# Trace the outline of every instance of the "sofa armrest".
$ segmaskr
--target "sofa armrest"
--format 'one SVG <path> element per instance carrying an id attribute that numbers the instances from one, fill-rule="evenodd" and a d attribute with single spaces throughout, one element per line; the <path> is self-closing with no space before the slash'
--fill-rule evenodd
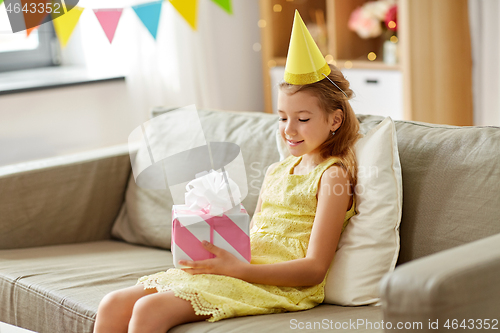
<path id="1" fill-rule="evenodd" d="M 465 318 L 465 325 L 469 325 L 469 331 L 473 331 L 479 327 L 478 319 L 489 319 L 490 325 L 493 318 L 500 322 L 500 233 L 492 236 L 422 258 L 410 262 L 397 267 L 392 273 L 388 273 L 381 281 L 381 295 L 384 320 L 392 323 L 393 329 L 398 322 L 421 322 L 423 331 L 429 330 L 429 323 L 438 320 L 439 330 L 446 330 L 444 326 L 449 318 L 450 327 L 454 318 L 459 326 Z M 472 325 L 469 319 L 475 320 Z"/>
<path id="2" fill-rule="evenodd" d="M 71 155 L 0 167 L 0 249 L 11 249 L 102 240 L 111 238 L 111 228 L 124 199 L 124 195 L 131 169 L 128 144 Z"/>

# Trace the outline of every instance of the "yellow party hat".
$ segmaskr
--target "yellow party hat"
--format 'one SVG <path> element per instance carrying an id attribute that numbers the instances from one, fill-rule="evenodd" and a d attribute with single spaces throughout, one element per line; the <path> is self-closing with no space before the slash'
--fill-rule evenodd
<path id="1" fill-rule="evenodd" d="M 308 84 L 320 81 L 330 74 L 331 70 L 321 52 L 309 32 L 298 11 L 296 9 L 287 57 L 284 78 L 287 83 L 298 85 Z"/>

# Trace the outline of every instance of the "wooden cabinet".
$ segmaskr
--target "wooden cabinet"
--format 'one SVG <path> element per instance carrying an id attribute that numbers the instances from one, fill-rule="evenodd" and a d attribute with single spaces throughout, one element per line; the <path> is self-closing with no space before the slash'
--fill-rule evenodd
<path id="1" fill-rule="evenodd" d="M 273 112 L 271 73 L 275 67 L 285 65 L 295 8 L 299 10 L 304 21 L 315 38 L 327 61 L 333 63 L 342 70 L 347 69 L 384 70 L 401 72 L 402 82 L 403 119 L 455 125 L 472 125 L 472 67 L 467 0 L 398 0 L 398 46 L 399 60 L 396 65 L 387 65 L 382 60 L 382 49 L 386 36 L 370 39 L 363 39 L 348 28 L 347 23 L 353 10 L 367 1 L 363 0 L 260 0 L 262 43 L 264 89 L 266 112 Z M 374 52 L 377 56 L 375 60 L 370 61 L 367 57 L 370 52 Z"/>

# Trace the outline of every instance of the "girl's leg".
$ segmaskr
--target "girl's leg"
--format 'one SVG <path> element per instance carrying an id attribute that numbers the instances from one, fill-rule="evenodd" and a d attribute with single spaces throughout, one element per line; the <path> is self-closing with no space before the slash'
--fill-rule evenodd
<path id="1" fill-rule="evenodd" d="M 126 333 L 129 322 L 132 315 L 133 307 L 137 300 L 147 295 L 158 292 L 154 289 L 149 289 L 145 290 L 143 285 L 137 285 L 109 293 L 102 299 L 99 305 L 96 320 L 94 326 L 94 333 Z"/>
<path id="2" fill-rule="evenodd" d="M 132 317 L 129 324 L 129 333 L 164 333 L 173 327 L 185 323 L 204 320 L 211 317 L 207 316 L 196 315 L 190 302 L 177 297 L 170 291 L 148 295 L 138 300 L 133 307 Z"/>

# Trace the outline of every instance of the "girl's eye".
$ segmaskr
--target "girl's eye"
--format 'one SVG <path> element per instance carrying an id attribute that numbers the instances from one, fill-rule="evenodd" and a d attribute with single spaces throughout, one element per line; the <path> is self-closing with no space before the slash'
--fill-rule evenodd
<path id="1" fill-rule="evenodd" d="M 287 119 L 285 118 L 279 118 L 278 121 L 283 122 L 287 121 Z M 311 119 L 299 119 L 300 122 L 306 122 L 310 120 Z"/>

